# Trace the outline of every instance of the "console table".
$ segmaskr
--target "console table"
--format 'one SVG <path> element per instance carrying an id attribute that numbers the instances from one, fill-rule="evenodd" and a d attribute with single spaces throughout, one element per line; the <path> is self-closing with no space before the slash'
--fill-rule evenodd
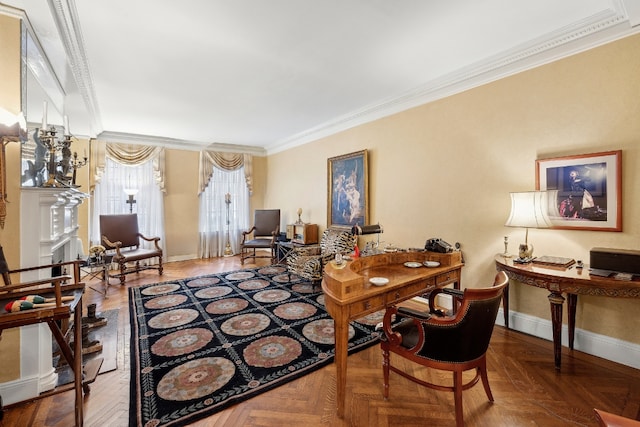
<path id="1" fill-rule="evenodd" d="M 615 297 L 640 298 L 640 280 L 636 279 L 629 281 L 617 280 L 612 278 L 590 275 L 587 264 L 582 269 L 572 266 L 565 268 L 537 265 L 532 263 L 526 264 L 514 263 L 512 259 L 496 254 L 495 259 L 496 270 L 505 272 L 512 279 L 524 284 L 547 289 L 550 293 L 548 297 L 550 303 L 553 339 L 555 368 L 559 370 L 561 366 L 561 336 L 563 305 L 565 300 L 564 293 L 568 304 L 568 328 L 569 348 L 574 349 L 575 318 L 578 295 L 585 295 Z M 504 310 L 508 315 L 508 286 L 504 295 Z"/>
<path id="2" fill-rule="evenodd" d="M 463 265 L 460 252 L 447 253 L 417 252 L 408 252 L 386 253 L 372 256 L 357 258 L 339 265 L 332 261 L 325 266 L 322 287 L 325 297 L 325 305 L 328 312 L 334 320 L 335 334 L 335 358 L 337 381 L 337 411 L 339 418 L 344 416 L 348 346 L 348 322 L 426 292 L 435 288 L 452 284 L 459 289 L 460 285 L 461 269 Z M 422 262 L 427 260 L 440 262 L 440 266 L 431 268 L 424 267 L 412 268 L 404 266 L 405 262 Z M 368 282 L 371 277 L 384 277 L 389 279 L 389 283 L 383 286 L 374 286 Z"/>

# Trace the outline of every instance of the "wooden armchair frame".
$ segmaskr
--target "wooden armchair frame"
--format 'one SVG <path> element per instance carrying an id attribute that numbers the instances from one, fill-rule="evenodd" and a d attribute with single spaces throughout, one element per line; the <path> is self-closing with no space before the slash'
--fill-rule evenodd
<path id="1" fill-rule="evenodd" d="M 463 427 L 462 391 L 469 389 L 481 380 L 488 399 L 494 401 L 489 384 L 486 366 L 486 354 L 504 289 L 508 284 L 508 277 L 501 271 L 496 277 L 493 288 L 467 288 L 463 291 L 446 288 L 436 289 L 432 293 L 447 293 L 453 296 L 455 313 L 451 315 L 445 315 L 434 307 L 435 295 L 430 298 L 430 312 L 426 313 L 402 307 L 393 306 L 387 309 L 383 321 L 384 336 L 381 341 L 383 358 L 384 394 L 385 400 L 389 395 L 389 372 L 393 371 L 403 377 L 421 385 L 436 390 L 454 392 L 456 426 Z M 452 372 L 453 378 L 452 385 L 437 384 L 417 378 L 390 364 L 390 352 L 416 363 L 430 368 Z M 463 382 L 463 372 L 475 369 L 475 376 L 467 382 Z M 396 325 L 392 321 L 396 315 L 404 317 Z"/>
<path id="2" fill-rule="evenodd" d="M 160 237 L 146 237 L 139 232 L 137 214 L 123 214 L 121 215 L 100 215 L 100 226 L 102 242 L 107 251 L 108 255 L 112 255 L 112 262 L 117 263 L 119 267 L 119 272 L 115 274 L 109 274 L 109 277 L 119 278 L 121 285 L 125 284 L 126 274 L 135 273 L 149 269 L 158 270 L 159 275 L 163 275 L 163 251 L 159 244 Z M 140 239 L 153 243 L 154 247 L 150 249 L 140 248 Z M 158 259 L 157 264 L 141 264 L 141 260 Z"/>

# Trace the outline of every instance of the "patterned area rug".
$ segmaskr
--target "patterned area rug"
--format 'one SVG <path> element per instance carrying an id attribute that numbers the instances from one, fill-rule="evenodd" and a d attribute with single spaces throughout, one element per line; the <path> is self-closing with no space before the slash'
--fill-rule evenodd
<path id="1" fill-rule="evenodd" d="M 309 373 L 332 362 L 334 355 L 334 336 L 333 321 L 324 308 L 324 297 L 321 290 L 287 272 L 283 266 L 267 266 L 139 287 L 129 289 L 131 320 L 131 394 L 130 425 L 147 427 L 184 425 Z M 380 311 L 350 324 L 349 351 L 354 353 L 378 342 L 378 334 L 374 326 L 383 319 Z"/>

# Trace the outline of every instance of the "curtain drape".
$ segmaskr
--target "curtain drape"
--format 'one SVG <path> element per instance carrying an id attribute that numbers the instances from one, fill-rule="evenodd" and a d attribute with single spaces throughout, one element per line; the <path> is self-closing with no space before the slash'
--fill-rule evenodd
<path id="1" fill-rule="evenodd" d="M 132 166 L 138 165 L 151 160 L 153 167 L 153 176 L 158 186 L 163 193 L 165 192 L 164 173 L 165 175 L 165 149 L 161 147 L 128 144 L 112 143 L 106 143 L 90 140 L 90 191 L 100 182 L 104 174 L 106 158 L 110 158 L 120 164 Z"/>
<path id="2" fill-rule="evenodd" d="M 214 167 L 224 171 L 232 171 L 242 167 L 244 168 L 244 176 L 247 188 L 251 196 L 252 192 L 252 155 L 247 154 L 229 153 L 206 151 L 200 151 L 199 179 L 199 194 L 203 192 L 209 183 L 212 175 Z"/>

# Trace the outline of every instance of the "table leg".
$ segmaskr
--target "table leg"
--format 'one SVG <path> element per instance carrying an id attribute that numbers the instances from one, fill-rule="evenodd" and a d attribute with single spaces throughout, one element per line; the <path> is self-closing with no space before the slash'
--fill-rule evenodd
<path id="1" fill-rule="evenodd" d="M 548 296 L 550 303 L 552 323 L 555 368 L 560 371 L 561 363 L 561 340 L 562 318 L 563 304 L 565 300 L 561 293 L 553 292 Z"/>
<path id="2" fill-rule="evenodd" d="M 568 314 L 568 332 L 569 348 L 573 350 L 574 346 L 575 325 L 575 321 L 577 301 L 578 296 L 575 294 L 567 294 Z"/>
<path id="3" fill-rule="evenodd" d="M 504 287 L 502 301 L 503 299 L 503 311 L 505 327 L 509 330 L 509 289 L 510 285 L 508 282 L 505 288 Z"/>
<path id="4" fill-rule="evenodd" d="M 347 366 L 348 344 L 348 332 L 349 324 L 347 319 L 341 319 L 337 320 L 334 320 L 335 344 L 335 359 L 336 371 L 337 393 L 336 399 L 337 401 L 337 411 L 338 417 L 342 418 L 344 416 L 344 412 L 346 392 L 346 374 Z"/>

